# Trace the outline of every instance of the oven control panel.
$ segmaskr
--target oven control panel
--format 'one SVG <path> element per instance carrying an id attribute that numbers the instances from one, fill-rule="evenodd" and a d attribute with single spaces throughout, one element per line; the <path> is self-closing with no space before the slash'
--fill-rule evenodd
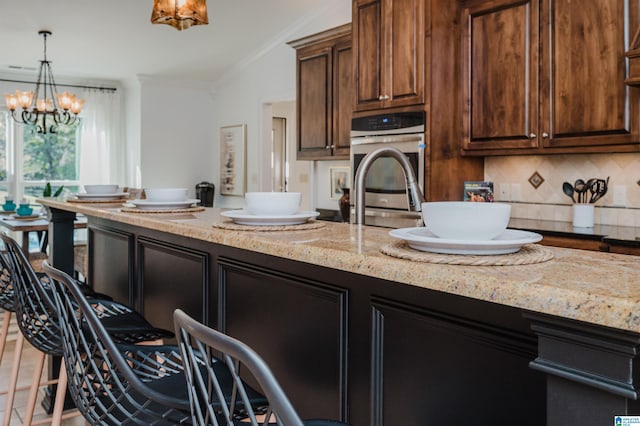
<path id="1" fill-rule="evenodd" d="M 371 134 L 392 130 L 408 129 L 421 126 L 424 127 L 425 121 L 425 111 L 419 111 L 417 112 L 406 112 L 383 114 L 356 118 L 352 119 L 352 132 L 365 132 Z"/>

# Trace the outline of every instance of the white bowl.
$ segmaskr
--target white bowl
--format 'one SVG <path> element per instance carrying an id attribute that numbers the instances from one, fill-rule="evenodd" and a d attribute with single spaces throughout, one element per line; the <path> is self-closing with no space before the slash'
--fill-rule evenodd
<path id="1" fill-rule="evenodd" d="M 247 205 L 247 209 L 251 214 L 256 215 L 274 216 L 275 215 L 290 215 L 298 213 L 301 201 L 301 192 L 246 192 L 245 199 Z"/>
<path id="2" fill-rule="evenodd" d="M 187 201 L 188 190 L 187 188 L 145 188 L 145 193 L 147 201 L 162 202 Z"/>
<path id="3" fill-rule="evenodd" d="M 422 204 L 422 217 L 427 229 L 439 238 L 457 240 L 487 241 L 497 237 L 507 228 L 510 217 L 511 208 L 509 204 L 489 202 L 427 202 Z"/>
<path id="4" fill-rule="evenodd" d="M 84 188 L 87 194 L 115 194 L 118 189 L 118 185 L 110 184 L 96 184 L 92 185 L 84 185 Z"/>

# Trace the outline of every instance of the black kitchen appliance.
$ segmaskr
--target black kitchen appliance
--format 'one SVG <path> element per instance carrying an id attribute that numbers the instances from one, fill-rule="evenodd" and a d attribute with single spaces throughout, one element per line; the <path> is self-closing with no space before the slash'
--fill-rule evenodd
<path id="1" fill-rule="evenodd" d="M 213 207 L 213 203 L 215 191 L 215 187 L 213 183 L 204 181 L 197 184 L 195 187 L 196 198 L 200 200 L 200 205 L 206 207 Z"/>

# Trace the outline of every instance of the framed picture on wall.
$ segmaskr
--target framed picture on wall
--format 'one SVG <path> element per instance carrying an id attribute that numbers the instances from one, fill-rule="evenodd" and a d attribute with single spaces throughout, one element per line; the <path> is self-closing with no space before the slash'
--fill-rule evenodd
<path id="1" fill-rule="evenodd" d="M 330 187 L 330 198 L 337 200 L 341 198 L 343 194 L 343 188 L 349 188 L 349 181 L 350 167 L 329 167 Z"/>
<path id="2" fill-rule="evenodd" d="M 246 123 L 239 125 L 225 126 L 220 128 L 220 195 L 244 196 L 246 189 Z"/>

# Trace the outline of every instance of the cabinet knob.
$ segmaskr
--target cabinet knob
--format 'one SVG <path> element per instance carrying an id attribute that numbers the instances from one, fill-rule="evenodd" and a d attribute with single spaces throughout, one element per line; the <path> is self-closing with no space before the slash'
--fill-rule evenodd
<path id="1" fill-rule="evenodd" d="M 550 136 L 549 135 L 547 132 L 543 132 L 542 137 L 546 139 Z"/>
<path id="2" fill-rule="evenodd" d="M 326 150 L 330 150 L 331 148 L 331 146 L 330 145 L 326 145 L 325 148 Z"/>
<path id="3" fill-rule="evenodd" d="M 532 132 L 531 134 L 530 132 L 530 136 L 529 134 L 530 139 L 534 139 L 538 136 L 536 134 Z"/>
<path id="4" fill-rule="evenodd" d="M 381 101 L 388 100 L 389 98 L 389 96 L 387 95 L 381 95 L 380 97 L 379 95 L 379 100 Z"/>

